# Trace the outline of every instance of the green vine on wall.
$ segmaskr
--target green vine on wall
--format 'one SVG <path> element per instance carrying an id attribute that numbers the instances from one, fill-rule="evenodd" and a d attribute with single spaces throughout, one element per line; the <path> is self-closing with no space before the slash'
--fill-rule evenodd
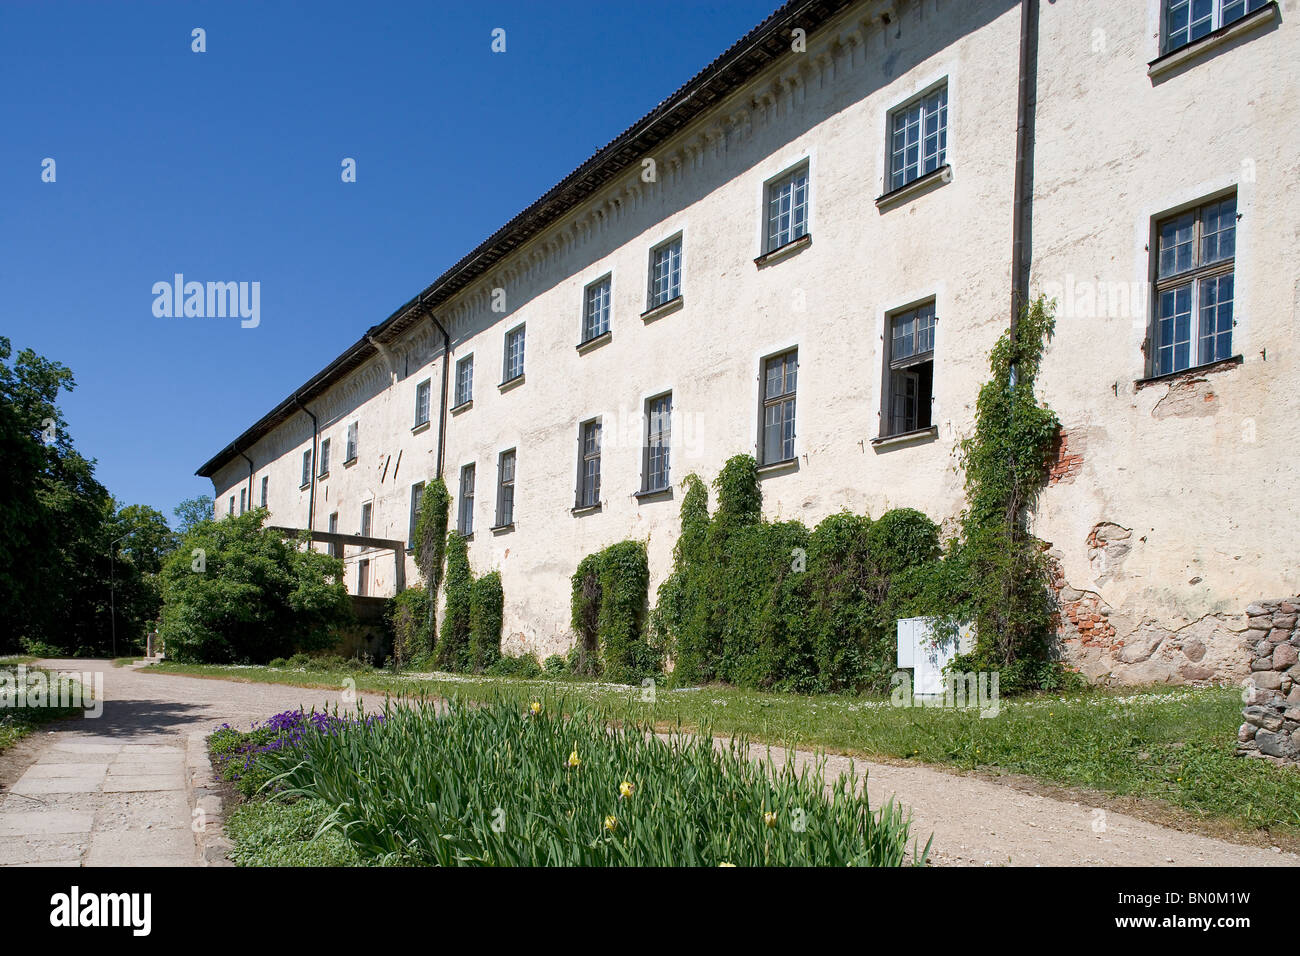
<path id="1" fill-rule="evenodd" d="M 576 673 L 591 674 L 600 673 L 611 681 L 632 681 L 659 672 L 662 657 L 645 639 L 649 574 L 645 542 L 626 540 L 583 558 L 572 577 L 571 624 L 578 637 L 572 666 Z"/>
<path id="2" fill-rule="evenodd" d="M 1053 660 L 1053 606 L 1043 545 L 1029 532 L 1029 514 L 1047 481 L 1052 450 L 1060 427 L 1056 414 L 1036 399 L 1035 385 L 1045 349 L 1054 331 L 1054 305 L 1041 297 L 1024 309 L 1014 331 L 1006 331 L 990 353 L 991 378 L 981 388 L 977 402 L 974 434 L 960 442 L 959 453 L 965 476 L 967 508 L 962 516 L 960 550 L 969 589 L 969 606 L 977 628 L 976 652 L 952 665 L 963 670 L 1001 670 L 1004 690 L 1056 685 L 1061 678 L 1061 665 Z"/>

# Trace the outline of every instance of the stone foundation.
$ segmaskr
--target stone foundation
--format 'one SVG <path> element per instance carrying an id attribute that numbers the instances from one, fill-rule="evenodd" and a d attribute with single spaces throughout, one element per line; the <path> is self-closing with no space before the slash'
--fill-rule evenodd
<path id="1" fill-rule="evenodd" d="M 1300 763 L 1300 628 L 1297 624 L 1300 613 L 1300 597 L 1256 602 L 1247 608 L 1247 629 L 1242 636 L 1251 661 L 1251 674 L 1246 684 L 1244 718 L 1238 734 L 1238 753 L 1288 763 Z"/>

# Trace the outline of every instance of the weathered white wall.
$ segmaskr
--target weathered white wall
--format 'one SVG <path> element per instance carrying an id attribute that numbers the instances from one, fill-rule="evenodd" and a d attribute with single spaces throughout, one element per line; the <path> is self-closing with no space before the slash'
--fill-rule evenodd
<path id="1" fill-rule="evenodd" d="M 812 524 L 841 508 L 872 514 L 910 505 L 944 522 L 962 509 L 954 443 L 969 431 L 990 348 L 1007 323 L 1020 17 L 1015 0 L 898 3 L 891 25 L 882 27 L 876 3 L 862 4 L 655 155 L 660 181 L 646 185 L 633 174 L 616 183 L 438 312 L 453 334 L 453 361 L 475 354 L 474 406 L 449 417 L 445 477 L 454 496 L 463 463 L 478 464 L 473 569 L 503 573 L 506 650 L 551 654 L 568 648 L 569 577 L 583 555 L 628 536 L 648 541 L 653 590 L 669 571 L 679 500 L 639 501 L 644 399 L 673 390 L 673 481 L 693 471 L 711 480 L 730 455 L 756 451 L 761 357 L 798 346 L 797 468 L 764 478 L 765 514 Z M 1099 590 L 1124 634 L 1084 663 L 1098 677 L 1146 625 L 1171 632 L 1209 613 L 1238 613 L 1255 595 L 1294 592 L 1295 529 L 1269 508 L 1286 509 L 1296 484 L 1281 441 L 1297 400 L 1282 384 L 1294 380 L 1295 210 L 1282 185 L 1295 180 L 1294 142 L 1295 45 L 1289 25 L 1155 88 L 1145 74 L 1151 23 L 1122 0 L 1043 4 L 1034 239 L 1036 287 L 1071 276 L 1146 282 L 1145 237 L 1153 214 L 1227 181 L 1248 155 L 1258 159 L 1259 181 L 1243 189 L 1238 278 L 1245 366 L 1209 380 L 1216 398 L 1196 404 L 1196 414 L 1152 414 L 1168 385 L 1135 392 L 1145 316 L 1062 316 L 1044 371 L 1043 394 L 1086 448 L 1082 474 L 1047 491 L 1037 530 L 1055 546 L 1071 587 Z M 433 477 L 436 450 L 441 345 L 430 325 L 395 349 L 395 377 L 377 359 L 312 406 L 332 442 L 330 477 L 317 486 L 316 529 L 337 509 L 342 531 L 357 531 L 361 502 L 374 500 L 374 535 L 406 538 L 411 483 Z M 884 315 L 927 296 L 937 299 L 934 439 L 879 447 Z M 945 76 L 949 85 L 948 182 L 883 212 L 886 113 Z M 759 269 L 763 183 L 805 159 L 811 165 L 811 246 Z M 272 522 L 305 525 L 308 492 L 298 490 L 302 449 L 310 447 L 310 419 L 301 414 L 250 450 L 260 475 L 270 470 Z M 684 234 L 683 308 L 644 322 L 649 249 L 678 230 Z M 579 424 L 603 416 L 602 510 L 573 516 Z M 608 272 L 613 273 L 612 341 L 578 355 L 583 286 Z M 1134 548 L 1102 585 L 1088 562 L 1087 533 L 1102 520 L 1133 529 Z M 498 453 L 517 448 L 515 530 L 493 535 Z M 525 383 L 501 392 L 504 333 L 527 323 Z M 416 384 L 431 376 L 433 428 L 411 434 Z M 214 480 L 221 514 L 230 486 L 246 479 L 247 463 L 237 457 Z M 342 467 L 347 422 L 360 420 L 361 454 L 355 467 Z M 392 593 L 390 562 L 375 555 L 371 593 Z M 1196 679 L 1200 672 L 1120 669 L 1119 677 Z M 1210 638 L 1206 666 L 1229 671 L 1227 645 Z M 1094 24 L 1108 29 L 1105 52 L 1090 51 Z M 505 289 L 506 313 L 490 311 L 493 288 Z M 1255 421 L 1255 443 L 1240 440 L 1245 418 Z"/>
<path id="2" fill-rule="evenodd" d="M 1088 0 L 1085 13 L 1077 3 L 1043 4 L 1035 189 L 1033 283 L 1059 296 L 1057 334 L 1043 367 L 1041 395 L 1060 414 L 1071 450 L 1083 454 L 1078 476 L 1046 490 L 1035 531 L 1058 551 L 1067 593 L 1105 612 L 1109 625 L 1086 637 L 1067 625 L 1067 650 L 1089 675 L 1129 681 L 1205 679 L 1215 675 L 1244 676 L 1248 664 L 1239 640 L 1249 602 L 1295 593 L 1300 524 L 1296 514 L 1297 468 L 1291 449 L 1300 405 L 1297 358 L 1298 223 L 1300 50 L 1292 14 L 1284 11 L 1275 26 L 1199 57 L 1175 73 L 1152 80 L 1146 65 L 1158 55 L 1159 3 L 1135 5 L 1129 0 Z M 1136 388 L 1146 374 L 1142 349 L 1150 308 L 1149 245 L 1153 219 L 1234 186 L 1238 197 L 1234 352 L 1244 357 L 1239 367 Z M 1087 537 L 1098 524 L 1114 544 L 1090 550 Z"/>

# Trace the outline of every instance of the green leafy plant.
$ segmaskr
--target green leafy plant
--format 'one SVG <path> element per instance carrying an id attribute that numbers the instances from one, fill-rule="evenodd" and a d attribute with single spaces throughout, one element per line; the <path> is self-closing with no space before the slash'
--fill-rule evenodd
<path id="1" fill-rule="evenodd" d="M 443 479 L 439 477 L 427 483 L 422 493 L 418 509 L 414 543 L 414 551 L 416 562 L 427 589 L 426 613 L 431 644 L 434 628 L 434 612 L 437 602 L 437 595 L 442 579 L 447 536 L 450 496 Z"/>
<path id="2" fill-rule="evenodd" d="M 967 507 L 961 519 L 961 559 L 968 571 L 969 603 L 977 627 L 977 647 L 972 654 L 953 663 L 960 670 L 1000 670 L 1003 692 L 1053 685 L 1063 679 L 1060 664 L 1053 662 L 1053 605 L 1043 545 L 1029 531 L 1029 514 L 1047 480 L 1050 455 L 1061 425 L 1054 412 L 1036 399 L 1035 385 L 1043 354 L 1055 327 L 1052 305 L 1041 297 L 1023 310 L 1013 336 L 1009 329 L 990 352 L 991 379 L 982 386 L 977 400 L 975 430 L 959 447 L 965 475 Z"/>
<path id="3" fill-rule="evenodd" d="M 442 712 L 433 703 L 386 707 L 382 720 L 344 724 L 328 733 L 305 734 L 298 748 L 266 754 L 287 794 L 336 808 L 323 826 L 344 835 L 362 857 L 417 865 L 608 866 L 896 866 L 923 861 L 930 847 L 909 846 L 910 822 L 892 802 L 872 811 L 864 789 L 847 773 L 826 788 L 821 765 L 750 761 L 747 741 L 735 738 L 724 751 L 715 748 L 711 735 L 676 733 L 665 740 L 638 723 L 609 724 L 611 715 L 544 697 L 534 709 L 503 700 L 472 708 L 454 700 Z"/>
<path id="4" fill-rule="evenodd" d="M 343 562 L 263 526 L 268 514 L 264 509 L 254 509 L 244 514 L 202 523 L 185 535 L 179 548 L 167 558 L 161 570 L 163 603 L 160 632 L 172 660 L 196 663 L 260 663 L 298 651 L 322 650 L 335 642 L 339 629 L 353 622 L 351 608 L 342 578 Z"/>
<path id="5" fill-rule="evenodd" d="M 571 624 L 578 637 L 575 672 L 589 674 L 598 672 L 613 682 L 636 680 L 659 671 L 662 660 L 646 640 L 645 628 L 649 574 L 645 542 L 627 540 L 616 543 L 583 559 L 572 577 Z"/>
<path id="6" fill-rule="evenodd" d="M 500 657 L 500 646 L 503 622 L 503 612 L 504 596 L 499 572 L 492 572 L 474 579 L 471 585 L 469 653 L 471 669 L 476 672 L 484 671 Z"/>
<path id="7" fill-rule="evenodd" d="M 463 536 L 454 530 L 447 534 L 446 543 L 445 610 L 434 659 L 435 666 L 442 670 L 463 671 L 469 669 L 470 657 L 469 643 L 470 623 L 470 612 L 473 578 L 469 563 L 467 543 Z"/>

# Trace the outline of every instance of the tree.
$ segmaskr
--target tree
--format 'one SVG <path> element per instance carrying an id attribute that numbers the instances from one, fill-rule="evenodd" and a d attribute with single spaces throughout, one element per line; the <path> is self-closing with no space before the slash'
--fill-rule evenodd
<path id="1" fill-rule="evenodd" d="M 92 653 L 104 649 L 111 629 L 109 613 L 109 564 L 105 526 L 116 510 L 108 491 L 94 478 L 94 465 L 75 450 L 57 402 L 59 391 L 71 391 L 76 386 L 70 369 L 24 348 L 9 365 L 12 349 L 9 339 L 0 336 L 0 459 L 5 465 L 0 471 L 0 648 L 12 650 L 23 644 Z"/>
<path id="2" fill-rule="evenodd" d="M 337 639 L 337 631 L 352 622 L 351 608 L 342 578 L 344 562 L 263 526 L 269 512 L 259 507 L 245 514 L 197 524 L 182 539 L 178 548 L 164 561 L 162 569 L 163 610 L 160 632 L 172 659 L 204 663 L 261 663 L 298 652 L 324 649 Z"/>
<path id="3" fill-rule="evenodd" d="M 200 495 L 180 502 L 173 511 L 173 515 L 177 518 L 177 532 L 182 535 L 186 534 L 196 526 L 206 521 L 214 520 L 214 503 L 212 497 L 205 495 Z"/>

